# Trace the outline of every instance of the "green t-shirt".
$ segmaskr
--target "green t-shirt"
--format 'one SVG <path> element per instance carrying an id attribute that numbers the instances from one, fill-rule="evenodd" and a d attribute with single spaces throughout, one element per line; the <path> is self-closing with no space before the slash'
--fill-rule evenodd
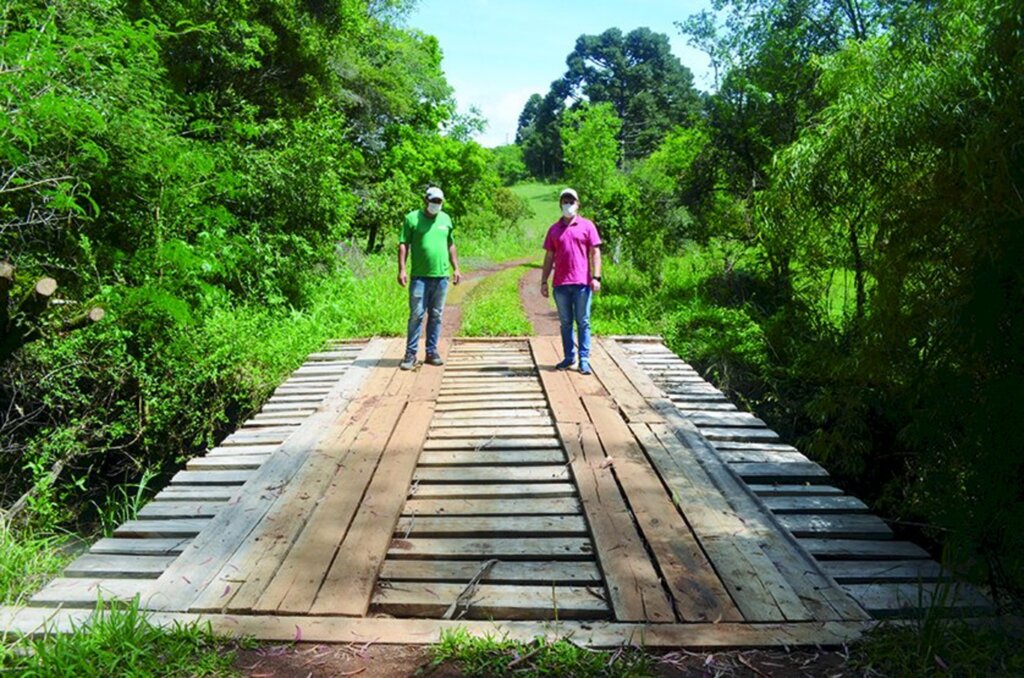
<path id="1" fill-rule="evenodd" d="M 423 210 L 419 209 L 406 214 L 398 243 L 407 245 L 411 253 L 411 276 L 422 277 L 447 277 L 450 273 L 448 249 L 454 242 L 452 234 L 453 225 L 449 216 L 443 211 L 432 219 Z"/>

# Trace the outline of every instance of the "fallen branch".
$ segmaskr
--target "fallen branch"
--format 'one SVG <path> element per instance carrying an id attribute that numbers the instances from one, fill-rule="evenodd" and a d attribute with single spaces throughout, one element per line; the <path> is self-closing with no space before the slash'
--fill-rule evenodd
<path id="1" fill-rule="evenodd" d="M 485 577 L 493 566 L 500 562 L 498 559 L 492 559 L 485 562 L 459 595 L 446 611 L 441 619 L 452 619 L 457 609 L 461 606 L 466 608 L 463 613 L 470 607 L 472 598 L 475 593 L 480 581 Z"/>

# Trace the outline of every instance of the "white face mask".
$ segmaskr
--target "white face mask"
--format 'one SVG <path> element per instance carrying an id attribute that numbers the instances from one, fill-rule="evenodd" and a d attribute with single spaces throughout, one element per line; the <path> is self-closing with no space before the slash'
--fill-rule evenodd
<path id="1" fill-rule="evenodd" d="M 426 209 L 427 213 L 432 216 L 436 216 L 440 212 L 442 208 L 442 204 L 438 203 L 428 203 Z"/>
<path id="2" fill-rule="evenodd" d="M 561 204 L 561 210 L 563 215 L 566 219 L 570 219 L 577 214 L 578 206 L 575 202 L 570 204 Z"/>

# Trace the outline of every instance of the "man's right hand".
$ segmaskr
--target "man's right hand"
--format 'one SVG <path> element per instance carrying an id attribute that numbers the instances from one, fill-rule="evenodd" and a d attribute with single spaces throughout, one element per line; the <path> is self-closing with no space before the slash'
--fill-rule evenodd
<path id="1" fill-rule="evenodd" d="M 546 298 L 549 296 L 549 292 L 548 285 L 546 282 L 542 282 L 541 285 L 541 293 L 542 297 Z"/>
<path id="2" fill-rule="evenodd" d="M 408 279 L 406 272 L 402 271 L 398 275 L 397 279 L 400 286 L 404 287 L 407 285 Z"/>

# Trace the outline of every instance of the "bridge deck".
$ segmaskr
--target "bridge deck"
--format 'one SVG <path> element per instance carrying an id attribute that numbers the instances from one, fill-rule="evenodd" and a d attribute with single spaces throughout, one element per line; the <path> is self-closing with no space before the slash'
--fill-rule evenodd
<path id="1" fill-rule="evenodd" d="M 567 634 L 592 645 L 622 644 L 728 646 L 823 644 L 850 641 L 875 617 L 905 613 L 939 588 L 945 574 L 918 547 L 893 541 L 888 528 L 859 502 L 829 485 L 826 471 L 784 444 L 754 416 L 740 411 L 657 341 L 612 338 L 595 341 L 592 377 L 551 368 L 560 358 L 556 339 L 458 340 L 442 346 L 447 365 L 398 371 L 404 341 L 385 339 L 339 344 L 311 359 L 278 389 L 260 413 L 206 456 L 195 459 L 132 520 L 98 543 L 21 609 L 3 609 L 0 627 L 30 633 L 47 624 L 57 629 L 88 617 L 97 600 L 138 597 L 156 621 L 207 618 L 220 631 L 273 639 L 399 642 L 432 642 L 451 625 L 524 637 Z M 970 610 L 988 605 L 976 592 L 964 589 L 943 602 Z"/>

